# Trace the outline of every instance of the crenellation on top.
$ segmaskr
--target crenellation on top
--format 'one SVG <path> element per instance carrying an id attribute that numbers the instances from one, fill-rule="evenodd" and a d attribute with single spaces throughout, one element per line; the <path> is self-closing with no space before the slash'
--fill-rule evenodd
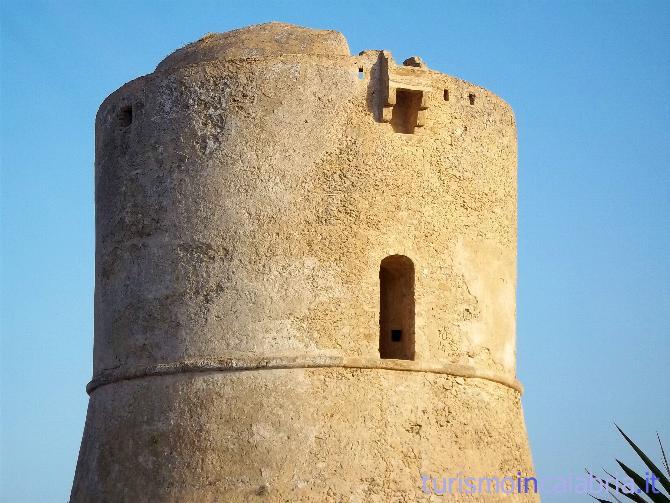
<path id="1" fill-rule="evenodd" d="M 210 33 L 170 54 L 156 68 L 157 72 L 173 72 L 192 65 L 208 65 L 234 61 L 275 59 L 282 62 L 291 57 L 301 65 L 322 64 L 327 60 L 329 64 L 348 66 L 366 88 L 365 99 L 369 101 L 369 111 L 377 123 L 390 125 L 393 132 L 404 134 L 426 134 L 433 131 L 429 126 L 434 123 L 440 124 L 445 121 L 438 116 L 458 110 L 469 116 L 473 114 L 497 114 L 503 123 L 515 125 L 510 105 L 487 89 L 429 68 L 425 61 L 416 54 L 399 64 L 388 50 L 365 50 L 352 57 L 345 35 L 333 30 L 319 30 L 278 22 L 269 22 L 222 33 Z"/>

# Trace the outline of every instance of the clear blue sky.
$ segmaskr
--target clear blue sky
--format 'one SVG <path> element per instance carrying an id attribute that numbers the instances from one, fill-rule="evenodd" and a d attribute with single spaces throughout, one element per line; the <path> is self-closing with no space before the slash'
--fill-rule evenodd
<path id="1" fill-rule="evenodd" d="M 656 450 L 654 433 L 658 428 L 670 446 L 670 394 L 668 390 L 670 347 L 670 1 L 453 2 L 342 2 L 309 0 L 292 2 L 118 1 L 2 1 L 2 75 L 2 375 L 2 473 L 0 499 L 5 502 L 62 502 L 68 498 L 88 401 L 83 387 L 91 377 L 94 228 L 93 211 L 93 124 L 98 105 L 111 92 L 129 80 L 152 71 L 159 60 L 178 47 L 207 33 L 273 20 L 343 31 L 354 53 L 367 48 L 389 48 L 398 61 L 417 53 L 433 68 L 485 86 L 506 99 L 515 109 L 519 131 L 518 375 L 525 385 L 524 408 L 536 466 L 539 475 L 579 473 L 585 467 L 614 467 L 614 457 L 635 458 L 613 430 L 615 420 L 645 447 Z M 589 501 L 585 498 L 548 496 L 543 501 Z"/>

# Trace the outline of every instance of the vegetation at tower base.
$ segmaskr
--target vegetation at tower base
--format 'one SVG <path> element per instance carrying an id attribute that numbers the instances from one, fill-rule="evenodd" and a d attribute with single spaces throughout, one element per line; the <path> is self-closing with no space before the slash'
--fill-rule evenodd
<path id="1" fill-rule="evenodd" d="M 663 445 L 657 432 L 661 456 L 662 468 L 658 467 L 647 454 L 634 443 L 623 431 L 619 426 L 615 425 L 618 430 L 644 463 L 649 471 L 642 475 L 634 470 L 618 459 L 616 461 L 627 477 L 633 484 L 627 483 L 607 472 L 609 479 L 599 477 L 587 471 L 587 473 L 599 482 L 603 488 L 609 492 L 616 502 L 622 501 L 614 495 L 615 493 L 637 503 L 670 503 L 670 469 Z M 602 503 L 615 503 L 610 500 L 591 495 L 594 499 Z"/>

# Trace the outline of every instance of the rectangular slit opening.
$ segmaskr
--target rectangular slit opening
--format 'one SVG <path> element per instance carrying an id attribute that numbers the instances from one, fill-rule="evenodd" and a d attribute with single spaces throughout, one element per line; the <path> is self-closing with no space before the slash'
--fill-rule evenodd
<path id="1" fill-rule="evenodd" d="M 391 124 L 394 132 L 409 134 L 413 134 L 417 123 L 418 114 L 423 97 L 423 91 L 397 88 L 396 93 L 396 102 L 392 110 Z"/>
<path id="2" fill-rule="evenodd" d="M 379 347 L 380 358 L 387 359 L 414 360 L 415 356 L 415 311 L 414 288 L 414 265 L 409 257 L 398 255 L 392 255 L 383 259 L 380 265 L 379 277 L 380 281 Z"/>

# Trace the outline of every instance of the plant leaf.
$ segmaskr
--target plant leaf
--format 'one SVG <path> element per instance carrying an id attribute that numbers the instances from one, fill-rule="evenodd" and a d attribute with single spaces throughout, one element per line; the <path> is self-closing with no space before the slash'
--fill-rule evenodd
<path id="1" fill-rule="evenodd" d="M 587 471 L 587 473 L 600 483 L 603 487 L 612 489 L 616 492 L 620 494 L 637 503 L 647 503 L 644 499 L 637 494 L 632 492 L 630 493 L 622 491 L 619 487 L 619 485 L 623 486 L 630 490 L 630 488 L 617 479 L 613 477 L 613 480 L 617 481 L 617 485 L 616 485 L 604 479 L 599 478 Z"/>
<path id="2" fill-rule="evenodd" d="M 663 462 L 665 466 L 666 471 L 669 477 L 670 475 L 670 469 L 661 440 L 659 435 L 657 431 L 657 439 L 658 439 L 661 450 Z"/>
<path id="3" fill-rule="evenodd" d="M 621 500 L 619 500 L 610 490 L 610 495 L 617 501 L 615 502 L 622 503 Z"/>
<path id="4" fill-rule="evenodd" d="M 644 462 L 650 470 L 659 480 L 666 491 L 670 492 L 670 480 L 665 475 L 653 462 L 619 427 L 615 422 L 616 427 L 622 435 L 631 446 Z"/>
<path id="5" fill-rule="evenodd" d="M 611 501 L 599 498 L 591 494 L 588 494 L 597 501 L 601 503 L 615 503 Z"/>
<path id="6" fill-rule="evenodd" d="M 614 475 L 603 468 L 603 470 L 610 478 L 611 479 L 617 481 L 620 485 L 626 489 L 631 492 L 634 490 L 622 481 L 618 480 Z"/>
<path id="7" fill-rule="evenodd" d="M 670 503 L 670 500 L 666 496 L 659 492 L 655 493 L 648 486 L 647 480 L 638 474 L 622 462 L 617 459 L 617 462 L 625 473 L 631 478 L 644 494 L 646 494 L 653 502 L 658 503 Z"/>

